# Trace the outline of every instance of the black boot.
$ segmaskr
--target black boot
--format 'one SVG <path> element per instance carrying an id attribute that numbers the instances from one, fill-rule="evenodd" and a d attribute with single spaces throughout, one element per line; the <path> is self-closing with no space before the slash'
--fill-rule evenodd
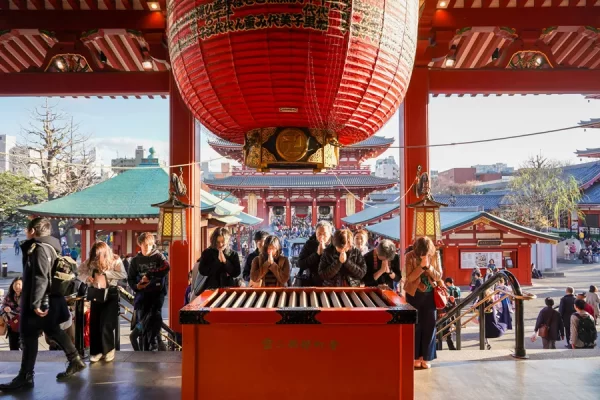
<path id="1" fill-rule="evenodd" d="M 67 367 L 66 371 L 62 372 L 57 375 L 57 380 L 66 379 L 71 377 L 86 368 L 86 364 L 82 360 L 78 354 L 75 358 L 70 361 Z"/>
<path id="2" fill-rule="evenodd" d="M 34 386 L 34 372 L 27 373 L 19 372 L 19 374 L 9 383 L 4 384 L 0 384 L 0 391 L 6 392 L 13 391 L 21 389 L 32 389 Z"/>

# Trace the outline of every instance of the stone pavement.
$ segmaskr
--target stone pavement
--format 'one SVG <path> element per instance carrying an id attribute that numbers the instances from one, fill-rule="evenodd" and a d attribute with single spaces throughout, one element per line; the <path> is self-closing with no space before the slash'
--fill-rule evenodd
<path id="1" fill-rule="evenodd" d="M 575 398 L 588 399 L 597 399 L 600 388 L 600 350 L 557 350 L 553 351 L 533 350 L 528 360 L 516 360 L 505 350 L 444 352 L 434 364 L 432 369 L 415 371 L 415 400 L 478 400 L 482 398 L 509 400 L 546 400 Z M 106 364 L 101 362 L 90 367 L 67 382 L 56 382 L 55 375 L 65 368 L 64 357 L 61 352 L 46 352 L 40 354 L 36 368 L 36 388 L 32 391 L 16 393 L 5 397 L 15 399 L 62 399 L 67 400 L 85 399 L 172 400 L 181 398 L 181 353 L 152 353 L 134 352 L 118 353 L 115 363 Z M 10 380 L 19 370 L 18 353 L 1 353 L 0 358 L 0 381 Z M 219 400 L 230 399 L 225 388 Z M 233 374 L 232 379 L 241 376 Z"/>

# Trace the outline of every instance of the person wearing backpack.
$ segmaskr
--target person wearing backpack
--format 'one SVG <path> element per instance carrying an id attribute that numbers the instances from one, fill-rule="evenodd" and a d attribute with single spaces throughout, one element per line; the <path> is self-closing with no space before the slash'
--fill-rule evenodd
<path id="1" fill-rule="evenodd" d="M 589 313 L 585 311 L 585 301 L 578 298 L 575 302 L 575 306 L 576 312 L 571 317 L 571 345 L 572 349 L 577 349 L 594 348 L 596 344 L 597 334 L 594 319 Z"/>
<path id="2" fill-rule="evenodd" d="M 34 385 L 34 368 L 38 351 L 38 342 L 41 331 L 45 333 L 61 346 L 69 362 L 66 371 L 59 373 L 56 378 L 60 380 L 68 378 L 85 369 L 86 365 L 81 359 L 73 343 L 66 333 L 60 328 L 60 324 L 67 321 L 71 316 L 64 296 L 56 295 L 50 293 L 53 266 L 61 249 L 60 242 L 55 238 L 51 236 L 51 222 L 45 218 L 35 218 L 29 222 L 26 230 L 27 240 L 22 244 L 23 272 L 23 287 L 21 297 L 20 330 L 23 347 L 21 365 L 19 373 L 10 383 L 0 384 L 0 391 L 7 392 L 22 389 L 32 389 Z"/>

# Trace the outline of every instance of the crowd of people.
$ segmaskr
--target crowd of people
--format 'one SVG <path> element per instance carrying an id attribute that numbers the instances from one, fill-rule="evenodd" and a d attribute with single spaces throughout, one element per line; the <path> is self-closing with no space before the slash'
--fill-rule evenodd
<path id="1" fill-rule="evenodd" d="M 281 237 L 277 232 L 285 232 L 286 227 L 273 233 L 258 231 L 252 235 L 256 250 L 247 254 L 242 265 L 239 255 L 231 248 L 231 234 L 227 228 L 215 228 L 210 239 L 210 247 L 205 250 L 194 267 L 188 288 L 186 302 L 191 301 L 204 290 L 236 286 L 263 287 L 302 286 L 352 287 L 367 286 L 378 287 L 405 292 L 407 301 L 418 310 L 419 319 L 415 335 L 415 368 L 430 368 L 432 360 L 436 358 L 436 347 L 435 343 L 437 310 L 434 301 L 434 287 L 446 284 L 441 281 L 442 271 L 437 250 L 433 242 L 427 237 L 418 238 L 406 254 L 405 271 L 401 271 L 400 258 L 395 244 L 388 239 L 379 240 L 376 246 L 369 246 L 369 237 L 366 231 L 360 230 L 354 233 L 347 229 L 334 230 L 328 221 L 320 221 L 304 245 L 298 257 L 298 272 L 293 278 L 289 260 L 284 254 Z"/>
<path id="2" fill-rule="evenodd" d="M 531 338 L 532 342 L 541 336 L 544 349 L 556 349 L 556 342 L 565 341 L 565 348 L 576 349 L 595 348 L 597 337 L 596 325 L 600 314 L 600 298 L 597 287 L 592 285 L 587 293 L 583 292 L 576 295 L 573 287 L 567 287 L 565 295 L 561 298 L 557 311 L 551 296 L 545 299 L 545 306 L 540 312 L 537 318 L 533 334 Z"/>
<path id="3" fill-rule="evenodd" d="M 154 234 L 143 233 L 138 236 L 138 243 L 141 249 L 139 253 L 125 262 L 104 242 L 98 242 L 92 245 L 88 257 L 77 269 L 77 287 L 85 286 L 84 292 L 89 304 L 89 309 L 86 328 L 89 332 L 90 363 L 96 363 L 102 360 L 107 363 L 115 360 L 115 330 L 119 321 L 119 297 L 118 286 L 126 282 L 135 295 L 131 339 L 134 350 L 156 350 L 161 347 L 160 331 L 162 324 L 162 308 L 167 292 L 169 264 L 164 255 L 156 249 Z M 0 314 L 7 327 L 10 350 L 22 350 L 22 361 L 19 373 L 11 382 L 0 384 L 0 392 L 34 388 L 34 371 L 40 334 L 46 335 L 48 343 L 53 343 L 66 354 L 68 362 L 66 370 L 57 374 L 57 380 L 63 380 L 71 377 L 87 367 L 75 347 L 73 335 L 66 332 L 72 325 L 73 317 L 64 295 L 55 293 L 52 289 L 56 262 L 61 260 L 64 250 L 59 241 L 51 235 L 51 222 L 45 218 L 35 218 L 29 222 L 26 231 L 26 240 L 20 244 L 23 266 L 23 276 L 14 279 L 2 303 Z"/>
<path id="4" fill-rule="evenodd" d="M 308 232 L 292 228 L 280 227 L 276 232 L 255 231 L 252 237 L 256 249 L 246 254 L 243 261 L 232 247 L 231 234 L 227 228 L 215 228 L 210 238 L 210 246 L 205 250 L 189 275 L 185 303 L 189 303 L 204 290 L 239 286 L 260 287 L 308 286 L 344 287 L 379 287 L 404 293 L 407 302 L 417 310 L 419 316 L 415 331 L 415 368 L 429 369 L 436 356 L 436 323 L 438 314 L 433 293 L 438 286 L 445 286 L 449 295 L 446 312 L 460 302 L 461 293 L 450 276 L 444 280 L 438 252 L 431 239 L 421 236 L 405 251 L 403 267 L 395 244 L 386 238 L 373 241 L 365 230 L 334 229 L 329 221 L 320 221 L 311 233 L 298 256 L 298 271 L 293 277 L 290 261 L 283 250 L 287 235 L 300 235 Z M 157 250 L 154 234 L 144 232 L 137 238 L 141 250 L 135 257 L 120 259 L 106 242 L 98 242 L 93 245 L 87 258 L 78 268 L 78 279 L 87 285 L 87 298 L 90 302 L 89 321 L 90 363 L 111 362 L 115 359 L 115 328 L 118 323 L 119 295 L 117 287 L 125 281 L 134 295 L 134 312 L 130 337 L 134 350 L 153 351 L 161 348 L 162 309 L 167 292 L 169 264 L 164 254 Z M 43 333 L 65 353 L 68 361 L 67 369 L 56 376 L 58 380 L 66 379 L 87 368 L 65 330 L 72 317 L 65 298 L 49 291 L 52 267 L 62 250 L 61 244 L 51 234 L 51 224 L 46 218 L 35 218 L 27 225 L 27 239 L 20 246 L 23 262 L 23 276 L 14 279 L 0 309 L 0 315 L 8 322 L 7 333 L 11 350 L 23 350 L 20 373 L 10 383 L 0 384 L 1 392 L 33 387 L 39 335 Z M 542 337 L 544 348 L 555 348 L 556 341 L 565 339 L 569 348 L 594 347 L 596 338 L 595 325 L 600 314 L 600 297 L 595 286 L 591 286 L 589 292 L 575 296 L 573 288 L 568 288 L 556 312 L 552 298 L 546 299 L 546 306 L 539 314 L 532 340 Z M 508 329 L 512 329 L 512 307 L 509 288 L 501 278 L 486 294 L 498 293 L 496 297 L 490 296 L 485 305 L 486 339 L 499 337 Z M 471 288 L 475 290 L 498 270 L 494 260 L 489 260 L 484 279 L 478 267 L 473 270 Z M 450 334 L 446 338 L 450 349 L 454 348 Z"/>

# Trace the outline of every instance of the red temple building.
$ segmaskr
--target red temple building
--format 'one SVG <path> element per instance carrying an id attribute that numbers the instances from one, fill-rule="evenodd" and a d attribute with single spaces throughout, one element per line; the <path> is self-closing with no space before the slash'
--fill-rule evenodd
<path id="1" fill-rule="evenodd" d="M 389 189 L 398 184 L 398 180 L 381 178 L 372 175 L 370 167 L 362 164 L 367 160 L 379 156 L 388 149 L 394 140 L 390 138 L 375 136 L 361 142 L 340 149 L 340 162 L 336 168 L 323 173 L 314 173 L 308 170 L 279 170 L 266 173 L 259 173 L 244 166 L 234 169 L 232 175 L 221 179 L 205 179 L 204 183 L 212 189 L 231 192 L 240 202 L 250 215 L 263 219 L 263 226 L 279 221 L 281 225 L 294 226 L 305 221 L 307 226 L 314 225 L 320 220 L 329 220 L 339 229 L 342 225 L 342 219 L 362 210 L 367 196 L 373 191 Z M 220 154 L 243 164 L 242 145 L 211 137 L 208 144 Z"/>

